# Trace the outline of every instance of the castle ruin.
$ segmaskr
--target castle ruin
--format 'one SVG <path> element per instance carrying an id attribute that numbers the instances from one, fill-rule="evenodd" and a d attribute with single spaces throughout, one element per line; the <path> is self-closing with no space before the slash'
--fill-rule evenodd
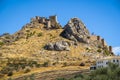
<path id="1" fill-rule="evenodd" d="M 36 23 L 40 23 L 45 25 L 45 28 L 50 29 L 50 28 L 54 29 L 52 28 L 57 29 L 62 28 L 60 24 L 59 24 L 57 20 L 57 16 L 55 15 L 53 16 L 49 16 L 49 18 L 42 17 L 36 16 L 36 17 L 31 19 L 31 23 L 34 23 L 32 24 Z"/>

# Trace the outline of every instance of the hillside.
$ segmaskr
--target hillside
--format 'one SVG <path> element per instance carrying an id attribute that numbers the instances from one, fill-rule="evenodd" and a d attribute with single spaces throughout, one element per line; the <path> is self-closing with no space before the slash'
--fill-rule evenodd
<path id="1" fill-rule="evenodd" d="M 99 36 L 95 35 L 91 35 L 89 31 L 82 21 L 77 18 L 71 18 L 65 26 L 63 27 L 59 24 L 57 20 L 57 16 L 50 16 L 48 20 L 48 18 L 36 16 L 36 17 L 31 19 L 30 23 L 28 23 L 22 27 L 22 29 L 11 35 L 7 33 L 4 34 L 0 36 L 0 78 L 2 74 L 2 76 L 5 76 L 11 72 L 15 73 L 20 71 L 23 70 L 23 71 L 27 68 L 33 69 L 31 68 L 37 68 L 53 66 L 78 66 L 82 64 L 86 65 L 84 66 L 89 66 L 94 63 L 94 61 L 98 58 L 106 56 L 110 56 L 114 55 L 112 52 L 112 47 L 107 45 L 104 39 L 103 39 Z"/>

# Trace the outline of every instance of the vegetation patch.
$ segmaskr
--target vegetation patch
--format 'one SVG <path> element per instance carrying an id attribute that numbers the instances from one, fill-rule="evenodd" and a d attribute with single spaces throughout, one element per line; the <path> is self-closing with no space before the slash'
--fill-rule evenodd
<path id="1" fill-rule="evenodd" d="M 72 78 L 71 79 L 59 78 L 55 80 L 120 80 L 120 69 L 119 65 L 111 63 L 107 64 L 110 66 L 106 67 L 100 68 L 99 69 L 92 71 L 88 74 L 82 74 L 84 73 L 80 74 L 82 73 L 76 75 Z"/>
<path id="2" fill-rule="evenodd" d="M 4 43 L 5 42 L 1 42 L 0 40 L 0 45 L 1 47 Z"/>
<path id="3" fill-rule="evenodd" d="M 26 68 L 24 72 L 25 73 L 27 73 L 31 71 L 31 69 L 30 68 Z"/>
<path id="4" fill-rule="evenodd" d="M 38 33 L 37 37 L 38 35 L 38 37 L 43 36 L 43 33 L 41 32 L 39 33 Z"/>

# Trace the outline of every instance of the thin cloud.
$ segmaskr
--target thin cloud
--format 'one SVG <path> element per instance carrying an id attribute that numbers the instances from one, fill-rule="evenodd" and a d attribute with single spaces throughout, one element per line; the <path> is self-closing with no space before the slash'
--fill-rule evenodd
<path id="1" fill-rule="evenodd" d="M 113 51 L 115 54 L 116 55 L 120 55 L 120 47 L 115 47 L 114 46 Z"/>

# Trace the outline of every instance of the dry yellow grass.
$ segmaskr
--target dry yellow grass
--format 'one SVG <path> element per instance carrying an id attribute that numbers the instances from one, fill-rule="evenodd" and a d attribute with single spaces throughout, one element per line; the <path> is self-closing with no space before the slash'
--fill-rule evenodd
<path id="1" fill-rule="evenodd" d="M 70 40 L 68 40 L 59 36 L 60 34 L 63 30 L 64 29 L 46 30 L 38 29 L 34 28 L 36 29 L 32 28 L 34 29 L 30 29 L 30 32 L 35 32 L 35 34 L 27 39 L 23 38 L 18 40 L 19 41 L 15 41 L 12 45 L 5 45 L 1 48 L 3 48 L 0 52 L 3 53 L 3 57 L 12 57 L 10 58 L 19 57 L 24 57 L 28 58 L 35 57 L 35 58 L 40 57 L 39 53 L 42 51 L 47 54 L 48 53 L 52 54 L 53 53 L 60 53 L 57 51 L 47 51 L 42 48 L 46 45 L 45 44 L 52 42 L 54 42 L 62 40 L 70 42 Z M 79 53 L 86 51 L 83 49 L 85 48 L 80 46 L 74 47 L 76 46 L 71 46 L 70 49 L 72 49 L 68 52 L 64 51 L 61 53 L 65 54 L 63 53 L 70 53 L 68 54 L 72 56 L 70 57 L 79 57 L 82 55 Z M 37 36 L 39 33 L 43 34 L 39 37 Z M 37 56 L 32 56 L 35 55 Z"/>
<path id="2" fill-rule="evenodd" d="M 89 69 L 89 66 L 83 66 L 85 67 L 77 66 L 70 66 L 64 67 L 58 66 L 56 67 L 47 67 L 35 68 L 31 69 L 31 71 L 27 73 L 24 73 L 24 71 L 17 72 L 14 74 L 13 75 L 11 78 L 12 78 L 14 79 L 15 78 L 22 76 L 34 74 L 45 72 L 49 71 L 62 70 L 60 71 L 65 70 L 69 70 L 67 71 L 71 70 L 70 71 L 74 70 L 78 70 L 78 71 L 86 69 Z M 0 79 L 1 80 L 10 78 L 11 77 L 9 77 L 6 75 L 6 76 L 3 77 L 5 78 Z"/>

